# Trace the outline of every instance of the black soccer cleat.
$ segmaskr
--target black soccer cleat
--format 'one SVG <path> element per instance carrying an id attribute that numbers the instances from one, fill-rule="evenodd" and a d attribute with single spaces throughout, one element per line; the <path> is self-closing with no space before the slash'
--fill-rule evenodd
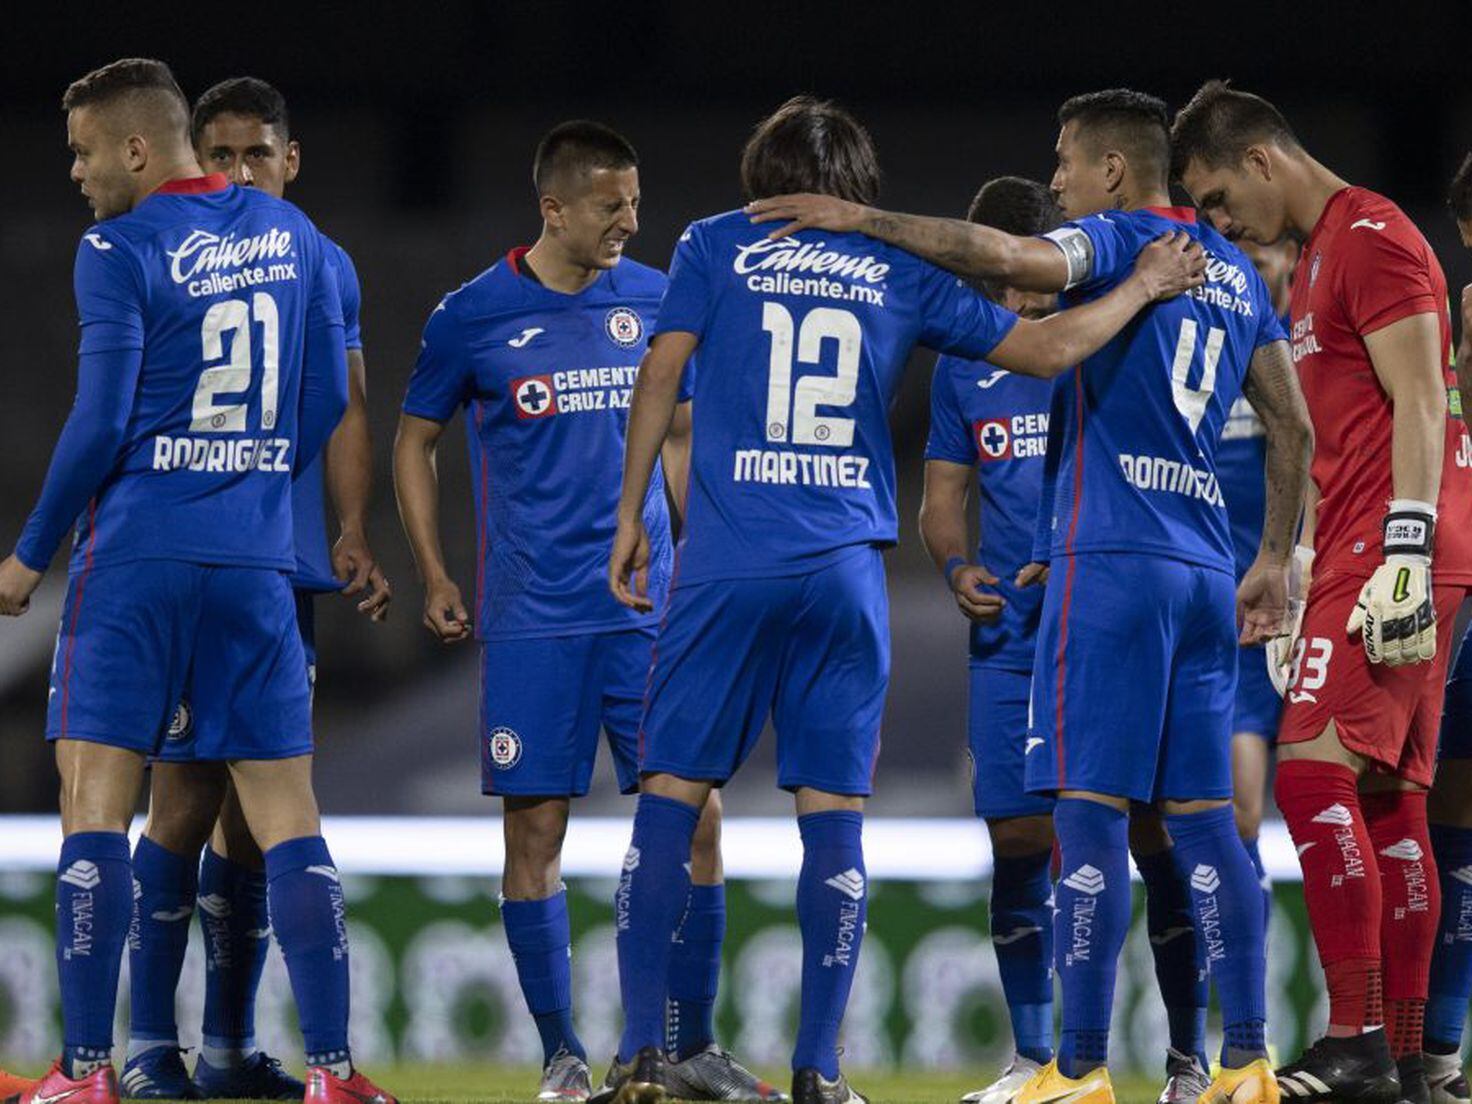
<path id="1" fill-rule="evenodd" d="M 1338 1104 L 1397 1104 L 1401 1097 L 1401 1088 L 1395 1061 L 1391 1057 L 1384 1030 L 1379 1030 L 1353 1037 L 1323 1037 L 1315 1043 L 1295 1062 L 1275 1072 L 1283 1104 L 1309 1104 L 1334 1101 Z"/>
<path id="2" fill-rule="evenodd" d="M 1396 1060 L 1397 1071 L 1400 1084 L 1399 1104 L 1431 1104 L 1430 1090 L 1426 1067 L 1421 1053 L 1408 1055 Z"/>
<path id="3" fill-rule="evenodd" d="M 611 1097 L 612 1104 L 661 1104 L 670 1099 L 667 1083 L 665 1056 L 659 1047 L 647 1046 L 640 1049 L 626 1065 L 620 1065 L 615 1058 L 615 1065 L 605 1080 L 605 1087 L 612 1081 L 617 1087 Z"/>
<path id="4" fill-rule="evenodd" d="M 827 1081 L 816 1068 L 807 1067 L 794 1072 L 792 1084 L 792 1104 L 869 1104 L 867 1098 L 853 1090 L 841 1072 L 835 1081 Z"/>

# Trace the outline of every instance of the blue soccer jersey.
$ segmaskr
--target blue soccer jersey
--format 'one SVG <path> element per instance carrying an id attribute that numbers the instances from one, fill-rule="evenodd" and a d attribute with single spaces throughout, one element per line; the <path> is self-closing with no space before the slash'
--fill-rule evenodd
<path id="1" fill-rule="evenodd" d="M 980 539 L 977 559 L 1001 580 L 994 588 L 1006 601 L 1000 618 L 991 624 L 971 624 L 971 658 L 980 664 L 1020 671 L 1031 670 L 1043 590 L 1040 585 L 1021 589 L 1012 584 L 1017 572 L 1030 561 L 1041 487 L 1048 429 L 1051 381 L 1011 373 L 988 364 L 944 356 L 937 361 L 932 382 L 930 430 L 925 457 L 978 468 Z"/>
<path id="2" fill-rule="evenodd" d="M 465 406 L 478 532 L 477 635 L 482 640 L 542 637 L 622 630 L 657 623 L 658 613 L 637 614 L 618 604 L 607 589 L 607 562 L 615 531 L 629 403 L 650 327 L 668 282 L 661 272 L 625 258 L 577 295 L 550 290 L 521 271 L 519 249 L 449 295 L 431 314 L 402 409 L 410 415 L 444 423 Z M 651 541 L 650 592 L 658 612 L 667 589 L 672 555 L 663 476 L 656 470 L 646 500 L 644 520 Z"/>
<path id="3" fill-rule="evenodd" d="M 323 456 L 319 454 L 295 479 L 292 497 L 296 547 L 296 568 L 291 577 L 292 587 L 301 591 L 322 593 L 340 590 L 343 582 L 334 578 L 326 520 Z M 361 291 L 357 271 L 348 254 L 335 242 L 324 236 L 324 259 L 335 271 L 340 291 L 345 343 L 347 350 L 362 349 L 360 319 Z"/>
<path id="4" fill-rule="evenodd" d="M 99 482 L 76 478 L 65 469 L 72 437 L 64 430 L 46 486 L 16 551 L 28 565 L 43 569 L 70 525 L 78 524 L 72 571 L 150 558 L 291 571 L 295 565 L 291 503 L 292 473 L 314 454 L 337 420 L 346 379 L 340 295 L 318 231 L 300 210 L 289 203 L 215 175 L 167 184 L 126 214 L 100 222 L 80 241 L 75 267 L 84 391 L 100 385 L 122 398 L 110 408 L 121 429 L 117 451 L 101 459 L 106 473 Z M 86 382 L 98 364 L 130 376 Z M 96 396 L 80 394 L 74 419 Z"/>
<path id="5" fill-rule="evenodd" d="M 1234 560 L 1231 533 L 1216 464 L 1217 444 L 1229 412 L 1237 399 L 1252 355 L 1259 346 L 1285 337 L 1262 279 L 1245 256 L 1190 209 L 1148 209 L 1097 214 L 1067 224 L 1049 236 L 1085 233 L 1093 248 L 1092 271 L 1080 285 L 1065 293 L 1064 306 L 1090 301 L 1108 292 L 1128 275 L 1139 251 L 1153 239 L 1170 231 L 1184 231 L 1209 253 L 1204 286 L 1146 309 L 1098 352 L 1054 382 L 1049 465 L 1034 550 L 1037 559 L 1083 552 L 1146 552 L 1232 572 Z"/>
<path id="6" fill-rule="evenodd" d="M 957 279 L 914 256 L 861 235 L 805 231 L 778 241 L 738 210 L 691 224 L 677 246 L 656 332 L 688 332 L 698 337 L 700 369 L 694 383 L 694 438 L 689 499 L 679 555 L 678 586 L 714 579 L 785 576 L 817 570 L 855 546 L 896 542 L 895 483 L 888 411 L 909 352 L 918 344 L 972 358 L 985 357 L 1006 335 L 1017 320 Z"/>

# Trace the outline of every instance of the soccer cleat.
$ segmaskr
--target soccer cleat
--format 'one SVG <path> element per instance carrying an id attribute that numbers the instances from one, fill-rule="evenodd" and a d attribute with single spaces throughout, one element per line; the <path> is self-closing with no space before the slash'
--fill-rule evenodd
<path id="1" fill-rule="evenodd" d="M 1342 1104 L 1395 1104 L 1400 1098 L 1400 1086 L 1395 1063 L 1390 1054 L 1384 1030 L 1377 1030 L 1354 1037 L 1324 1037 L 1312 1045 L 1299 1060 L 1278 1070 L 1276 1076 L 1282 1101 L 1297 1104 L 1332 1101 Z"/>
<path id="2" fill-rule="evenodd" d="M 202 1056 L 197 1060 L 194 1072 L 194 1083 L 203 1099 L 299 1100 L 305 1095 L 305 1085 L 284 1070 L 280 1061 L 260 1051 L 256 1051 L 235 1068 L 220 1068 L 209 1064 Z"/>
<path id="3" fill-rule="evenodd" d="M 586 1102 L 591 1094 L 590 1072 L 586 1061 L 564 1049 L 560 1049 L 544 1069 L 537 1097 L 537 1101 L 559 1101 Z"/>
<path id="4" fill-rule="evenodd" d="M 120 1097 L 116 1075 L 112 1065 L 104 1065 L 85 1077 L 78 1079 L 67 1078 L 62 1068 L 62 1061 L 59 1057 L 41 1079 L 31 1082 L 18 1094 L 6 1098 L 5 1104 L 75 1104 L 119 1104 Z"/>
<path id="5" fill-rule="evenodd" d="M 1167 1081 L 1158 1099 L 1158 1104 L 1194 1104 L 1211 1085 L 1211 1079 L 1196 1056 L 1184 1054 L 1172 1048 L 1167 1049 Z"/>
<path id="6" fill-rule="evenodd" d="M 604 1080 L 602 1089 L 590 1101 L 608 1100 L 615 1104 L 659 1104 L 669 1098 L 666 1082 L 666 1065 L 663 1053 L 658 1047 L 647 1046 L 640 1049 L 628 1063 L 620 1063 L 616 1057 Z"/>
<path id="7" fill-rule="evenodd" d="M 985 1087 L 966 1094 L 961 1097 L 961 1104 L 1011 1104 L 1018 1090 L 1035 1074 L 1043 1068 L 1036 1062 L 1020 1055 L 1015 1055 L 1011 1063 L 996 1081 Z"/>
<path id="8" fill-rule="evenodd" d="M 125 1099 L 141 1099 L 196 1100 L 202 1098 L 183 1062 L 183 1050 L 175 1045 L 152 1047 L 126 1062 L 118 1079 Z"/>
<path id="9" fill-rule="evenodd" d="M 774 1104 L 786 1104 L 788 1096 L 746 1069 L 728 1053 L 713 1043 L 682 1061 L 668 1063 L 666 1071 L 667 1089 L 677 1099 L 695 1101 L 768 1101 Z"/>
<path id="10" fill-rule="evenodd" d="M 1414 1053 L 1396 1060 L 1397 1073 L 1400 1084 L 1400 1092 L 1398 1104 L 1430 1104 L 1431 1100 L 1427 1075 L 1423 1057 L 1420 1053 Z"/>
<path id="11" fill-rule="evenodd" d="M 1101 1066 L 1077 1079 L 1066 1077 L 1059 1070 L 1055 1059 L 1037 1071 L 1017 1092 L 1013 1098 L 1014 1104 L 1115 1104 L 1115 1096 L 1107 1067 Z"/>
<path id="12" fill-rule="evenodd" d="M 359 1071 L 354 1070 L 350 1078 L 344 1079 L 338 1077 L 325 1067 L 308 1067 L 303 1100 L 304 1104 L 398 1104 L 397 1099 L 377 1086 Z"/>
<path id="13" fill-rule="evenodd" d="M 1472 1090 L 1464 1073 L 1460 1052 L 1445 1054 L 1428 1053 L 1423 1054 L 1431 1104 L 1472 1104 Z"/>
<path id="14" fill-rule="evenodd" d="M 1200 1104 L 1277 1104 L 1280 1100 L 1280 1091 L 1271 1066 L 1266 1058 L 1260 1058 L 1241 1068 L 1222 1068 L 1199 1097 Z"/>
<path id="15" fill-rule="evenodd" d="M 36 1083 L 36 1079 L 19 1076 L 0 1068 L 0 1100 L 6 1100 L 10 1098 L 19 1096 Z"/>
<path id="16" fill-rule="evenodd" d="M 853 1089 L 841 1072 L 836 1080 L 828 1082 L 817 1069 L 809 1067 L 794 1071 L 792 1086 L 792 1104 L 869 1104 L 868 1099 Z"/>

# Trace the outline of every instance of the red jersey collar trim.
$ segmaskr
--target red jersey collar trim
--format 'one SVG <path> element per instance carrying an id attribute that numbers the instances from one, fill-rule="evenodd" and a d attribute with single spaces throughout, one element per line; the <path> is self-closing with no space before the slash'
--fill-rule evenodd
<path id="1" fill-rule="evenodd" d="M 1189 207 L 1168 207 L 1148 206 L 1141 209 L 1174 221 L 1195 224 L 1197 220 L 1197 212 L 1195 208 Z"/>
<path id="2" fill-rule="evenodd" d="M 156 189 L 157 194 L 202 194 L 222 191 L 230 186 L 229 178 L 224 173 L 213 173 L 202 176 L 182 178 L 167 181 Z"/>
<path id="3" fill-rule="evenodd" d="M 522 275 L 520 264 L 522 259 L 530 250 L 531 246 L 517 246 L 508 251 L 506 257 L 506 261 L 512 272 L 519 277 Z"/>

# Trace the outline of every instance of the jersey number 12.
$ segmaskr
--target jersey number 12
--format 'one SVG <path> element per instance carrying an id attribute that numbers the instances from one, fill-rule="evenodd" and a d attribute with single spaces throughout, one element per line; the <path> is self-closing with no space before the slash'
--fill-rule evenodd
<path id="1" fill-rule="evenodd" d="M 848 447 L 853 443 L 855 423 L 851 418 L 818 415 L 817 406 L 842 407 L 851 405 L 856 397 L 862 333 L 860 321 L 849 311 L 821 306 L 808 311 L 797 328 L 790 312 L 778 302 L 763 303 L 762 327 L 771 337 L 766 418 L 766 439 L 770 442 Z M 837 342 L 836 375 L 804 375 L 792 386 L 795 329 L 797 362 L 804 364 L 820 364 L 823 341 L 830 338 Z"/>

